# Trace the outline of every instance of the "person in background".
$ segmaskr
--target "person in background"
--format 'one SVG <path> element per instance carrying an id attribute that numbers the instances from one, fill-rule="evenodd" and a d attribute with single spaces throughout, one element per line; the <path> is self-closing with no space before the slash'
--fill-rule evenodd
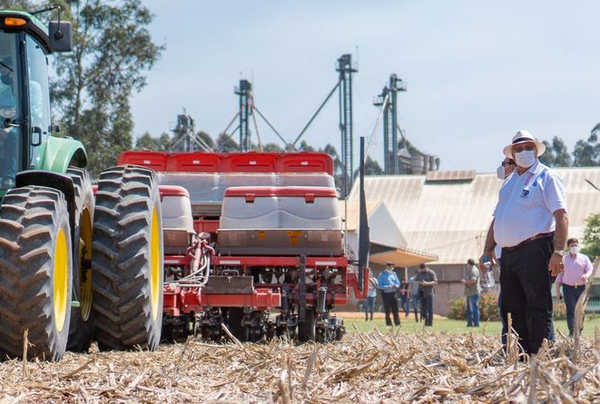
<path id="1" fill-rule="evenodd" d="M 374 311 L 376 297 L 377 295 L 378 283 L 377 279 L 370 275 L 369 280 L 369 288 L 366 301 L 365 310 L 365 321 L 369 321 L 369 314 L 370 316 L 370 321 L 374 320 L 373 319 Z"/>
<path id="2" fill-rule="evenodd" d="M 578 251 L 578 239 L 574 238 L 570 238 L 567 242 L 569 249 L 569 253 L 563 258 L 564 266 L 564 272 L 558 275 L 556 282 L 556 296 L 560 301 L 561 297 L 560 287 L 562 287 L 567 314 L 567 323 L 569 331 L 569 335 L 573 336 L 575 325 L 575 310 L 578 299 L 584 291 L 587 282 L 592 274 L 593 267 L 589 258 Z"/>
<path id="3" fill-rule="evenodd" d="M 481 291 L 480 278 L 480 273 L 473 259 L 469 259 L 467 262 L 468 268 L 468 274 L 466 278 L 461 280 L 461 282 L 465 287 L 466 305 L 467 327 L 479 327 L 480 317 L 480 313 L 478 303 Z"/>
<path id="4" fill-rule="evenodd" d="M 416 280 L 419 281 L 419 292 L 421 303 L 421 318 L 425 320 L 425 326 L 432 326 L 433 316 L 433 306 L 434 286 L 437 285 L 437 277 L 434 271 L 429 268 L 423 263 L 419 265 L 420 271 L 416 276 Z"/>
<path id="5" fill-rule="evenodd" d="M 480 268 L 484 267 L 484 260 L 493 258 L 493 252 L 496 245 L 502 246 L 501 261 L 501 283 L 502 315 L 507 316 L 510 312 L 512 319 L 512 325 L 519 337 L 519 342 L 525 354 L 536 354 L 545 339 L 550 340 L 553 310 L 551 291 L 551 276 L 556 276 L 562 271 L 563 265 L 562 259 L 567 237 L 568 222 L 565 184 L 555 171 L 539 162 L 538 158 L 545 152 L 546 146 L 526 131 L 518 131 L 511 143 L 505 147 L 503 151 L 506 157 L 512 157 L 516 163 L 516 169 L 504 183 L 499 193 L 499 199 L 493 214 L 494 218 L 488 231 L 483 253 L 480 259 Z"/>
<path id="6" fill-rule="evenodd" d="M 392 322 L 390 317 L 390 313 L 393 313 L 394 323 L 395 326 L 400 326 L 400 319 L 398 311 L 398 306 L 397 291 L 400 286 L 399 280 L 394 270 L 394 263 L 387 260 L 385 270 L 379 275 L 378 280 L 379 289 L 382 291 L 382 298 L 384 307 L 386 324 L 388 326 L 392 326 Z"/>
<path id="7" fill-rule="evenodd" d="M 419 322 L 419 316 L 420 312 L 419 305 L 420 300 L 419 297 L 419 283 L 416 279 L 418 272 L 415 272 L 414 276 L 409 279 L 409 293 L 413 307 L 414 312 L 415 316 L 415 322 Z"/>
<path id="8" fill-rule="evenodd" d="M 406 279 L 407 278 L 402 278 L 400 285 L 400 288 L 398 292 L 400 296 L 400 304 L 405 314 L 405 317 L 408 317 L 410 312 L 410 307 L 409 309 L 410 301 L 410 296 L 409 292 L 410 286 Z"/>
<path id="9" fill-rule="evenodd" d="M 507 179 L 513 172 L 516 166 L 516 165 L 513 159 L 506 156 L 497 170 L 497 178 L 503 181 Z M 504 346 L 506 343 L 507 331 L 507 326 L 504 315 L 502 315 L 502 304 L 501 293 L 499 293 L 498 298 L 498 307 L 502 326 L 501 337 L 501 341 Z M 500 266 L 501 253 L 502 249 L 500 245 L 496 245 L 494 249 L 494 258 Z"/>

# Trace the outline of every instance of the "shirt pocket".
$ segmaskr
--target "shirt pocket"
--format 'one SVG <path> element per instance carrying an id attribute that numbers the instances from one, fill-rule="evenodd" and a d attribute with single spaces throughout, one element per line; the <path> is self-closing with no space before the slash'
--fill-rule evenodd
<path id="1" fill-rule="evenodd" d="M 519 196 L 516 198 L 519 205 L 526 209 L 533 208 L 544 205 L 544 201 L 542 187 L 537 178 L 531 185 L 528 189 L 522 188 L 519 192 Z"/>

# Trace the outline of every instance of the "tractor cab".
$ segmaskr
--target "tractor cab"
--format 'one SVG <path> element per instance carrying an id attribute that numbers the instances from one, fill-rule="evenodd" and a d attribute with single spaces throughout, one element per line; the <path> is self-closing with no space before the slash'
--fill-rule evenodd
<path id="1" fill-rule="evenodd" d="M 40 167 L 43 146 L 51 131 L 51 124 L 48 73 L 48 54 L 54 51 L 65 51 L 70 49 L 70 24 L 65 22 L 60 23 L 52 22 L 48 31 L 37 18 L 27 13 L 0 11 L 0 194 L 15 185 L 15 179 L 18 172 Z M 54 37 L 59 36 L 58 45 Z M 69 45 L 65 46 L 63 41 L 68 41 Z"/>

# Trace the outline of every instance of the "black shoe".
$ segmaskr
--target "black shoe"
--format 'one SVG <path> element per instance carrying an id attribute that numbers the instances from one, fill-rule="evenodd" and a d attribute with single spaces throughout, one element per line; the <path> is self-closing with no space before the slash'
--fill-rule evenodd
<path id="1" fill-rule="evenodd" d="M 467 324 L 467 327 L 473 327 L 473 325 L 471 324 Z"/>

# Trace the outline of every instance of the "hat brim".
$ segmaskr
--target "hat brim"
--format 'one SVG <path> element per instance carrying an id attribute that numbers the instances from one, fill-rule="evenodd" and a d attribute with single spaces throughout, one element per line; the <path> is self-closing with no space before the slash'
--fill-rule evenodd
<path id="1" fill-rule="evenodd" d="M 538 153 L 537 154 L 538 157 L 542 155 L 543 155 L 546 150 L 546 146 L 541 142 L 537 140 L 524 140 L 516 143 L 512 143 L 506 146 L 503 150 L 504 155 L 509 158 L 513 158 L 512 154 L 512 150 L 511 150 L 514 145 L 526 143 L 533 143 L 536 145 Z"/>

